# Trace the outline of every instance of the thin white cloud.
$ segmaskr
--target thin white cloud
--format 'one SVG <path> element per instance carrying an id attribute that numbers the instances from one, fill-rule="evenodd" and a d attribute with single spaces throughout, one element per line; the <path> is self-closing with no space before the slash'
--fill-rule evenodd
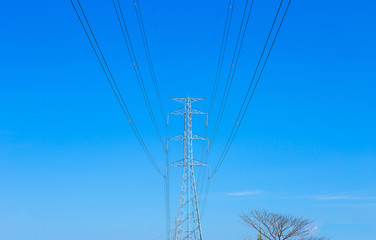
<path id="1" fill-rule="evenodd" d="M 333 207 L 367 207 L 367 208 L 371 207 L 375 207 L 376 205 L 376 203 L 361 203 L 355 202 L 357 203 L 352 202 L 350 203 L 333 203 L 327 204 L 324 206 Z"/>
<path id="2" fill-rule="evenodd" d="M 332 194 L 330 195 L 315 195 L 310 197 L 311 199 L 323 201 L 327 201 L 342 200 L 376 200 L 376 198 L 374 197 L 369 197 L 359 196 L 347 194 Z"/>
<path id="3" fill-rule="evenodd" d="M 263 191 L 259 190 L 256 190 L 252 191 L 247 191 L 235 192 L 231 192 L 227 193 L 227 195 L 232 196 L 248 196 L 257 195 L 263 193 Z"/>
<path id="4" fill-rule="evenodd" d="M 322 201 L 331 200 L 356 200 L 361 199 L 360 197 L 348 195 L 315 195 L 317 196 L 313 196 L 310 198 L 317 200 L 324 200 Z"/>

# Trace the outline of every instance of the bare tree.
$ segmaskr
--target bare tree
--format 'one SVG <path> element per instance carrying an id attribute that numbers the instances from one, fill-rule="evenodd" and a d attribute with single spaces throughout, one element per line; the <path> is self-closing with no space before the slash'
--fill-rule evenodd
<path id="1" fill-rule="evenodd" d="M 256 210 L 252 210 L 247 214 L 240 216 L 243 221 L 248 225 L 254 229 L 259 233 L 259 239 L 272 240 L 325 240 L 325 237 L 317 237 L 312 234 L 316 228 L 313 224 L 312 220 L 306 218 L 300 217 L 294 217 L 286 214 L 282 214 L 272 213 L 265 210 L 261 211 Z"/>

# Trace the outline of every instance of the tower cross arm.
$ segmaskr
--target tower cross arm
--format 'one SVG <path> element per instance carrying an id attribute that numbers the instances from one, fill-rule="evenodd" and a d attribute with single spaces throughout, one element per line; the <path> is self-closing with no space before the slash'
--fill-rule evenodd
<path id="1" fill-rule="evenodd" d="M 204 112 L 203 112 L 194 108 L 191 108 L 191 114 L 200 115 L 204 115 L 208 113 Z"/>
<path id="2" fill-rule="evenodd" d="M 185 104 L 189 99 L 191 103 L 197 102 L 203 100 L 205 100 L 205 98 L 199 97 L 173 97 L 175 98 L 170 98 L 171 100 L 179 102 Z"/>
<path id="3" fill-rule="evenodd" d="M 169 140 L 179 140 L 177 141 L 182 140 L 186 140 L 184 138 L 184 134 L 181 134 L 177 135 L 168 139 Z"/>
<path id="4" fill-rule="evenodd" d="M 183 115 L 187 113 L 187 110 L 184 108 L 180 108 L 180 109 L 173 111 L 167 114 L 174 115 Z M 190 114 L 199 115 L 206 115 L 207 113 L 194 108 L 191 108 Z"/>
<path id="5" fill-rule="evenodd" d="M 204 137 L 194 134 L 192 134 L 192 139 L 190 140 L 202 140 L 207 141 L 208 139 Z"/>
<path id="6" fill-rule="evenodd" d="M 173 140 L 177 141 L 182 140 L 180 141 L 185 140 L 200 140 L 207 141 L 208 139 L 204 137 L 200 136 L 196 134 L 192 134 L 192 135 L 191 139 L 185 139 L 184 134 L 181 134 L 177 135 L 168 139 L 169 140 Z"/>
<path id="7" fill-rule="evenodd" d="M 169 113 L 167 114 L 176 115 L 184 115 L 186 112 L 185 108 L 181 108 L 179 109 Z"/>
<path id="8" fill-rule="evenodd" d="M 182 167 L 186 166 L 187 163 L 186 163 L 183 158 L 182 160 L 180 160 L 173 162 L 169 164 L 168 163 L 168 167 Z M 191 163 L 189 164 L 192 166 L 206 167 L 210 167 L 210 165 L 204 162 L 197 160 L 193 159 Z"/>

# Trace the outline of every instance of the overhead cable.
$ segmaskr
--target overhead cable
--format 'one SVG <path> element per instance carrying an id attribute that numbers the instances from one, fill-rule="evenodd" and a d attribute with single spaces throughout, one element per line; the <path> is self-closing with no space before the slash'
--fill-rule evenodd
<path id="1" fill-rule="evenodd" d="M 205 155 L 205 162 L 208 162 L 209 154 L 211 150 L 215 140 L 224 111 L 227 101 L 230 90 L 239 58 L 242 48 L 249 21 L 252 12 L 254 0 L 251 0 L 250 6 L 248 8 L 249 0 L 247 0 L 245 4 L 244 9 L 238 34 L 232 59 L 229 72 L 227 78 L 226 83 L 223 94 L 220 107 L 213 131 L 210 140 L 209 148 Z M 204 201 L 205 201 L 206 196 L 203 197 Z"/>
<path id="2" fill-rule="evenodd" d="M 231 132 L 228 140 L 222 153 L 216 166 L 215 167 L 211 176 L 212 177 L 215 175 L 222 164 L 231 146 L 241 124 L 247 110 L 249 106 L 251 100 L 257 87 L 273 47 L 288 10 L 291 2 L 291 0 L 289 0 L 287 5 L 272 42 L 268 51 L 257 78 L 256 77 L 259 68 L 265 52 L 266 48 L 268 44 L 281 8 L 284 0 L 281 0 L 278 10 L 275 17 L 267 39 L 262 52 L 255 70 L 248 88 L 240 110 L 237 117 Z M 254 86 L 253 83 L 256 78 Z"/>
<path id="3" fill-rule="evenodd" d="M 83 17 L 83 20 L 81 17 L 76 6 L 72 0 L 71 3 L 79 20 L 94 52 L 98 61 L 115 96 L 123 112 L 133 131 L 136 136 L 138 141 L 147 157 L 150 162 L 158 173 L 163 177 L 163 175 L 156 163 L 152 157 L 135 124 L 125 102 L 121 93 L 118 87 L 115 79 L 109 67 L 102 51 L 92 29 L 81 4 L 79 0 L 76 0 Z M 87 28 L 83 21 L 84 20 L 87 26 Z"/>
<path id="4" fill-rule="evenodd" d="M 144 25 L 141 11 L 139 1 L 137 0 L 133 0 L 137 18 L 140 31 L 142 36 L 142 40 L 144 48 L 146 54 L 149 67 L 154 86 L 155 93 L 156 95 L 162 116 L 166 123 L 166 115 L 164 109 L 163 104 L 158 85 L 154 68 L 154 65 L 152 59 L 145 29 Z"/>
<path id="5" fill-rule="evenodd" d="M 216 72 L 214 80 L 214 84 L 211 96 L 208 114 L 208 119 L 211 119 L 211 114 L 213 109 L 216 96 L 220 77 L 221 75 L 224 57 L 226 51 L 229 32 L 231 24 L 235 0 L 229 0 L 227 10 L 224 27 L 222 37 L 219 55 L 217 65 Z M 203 174 L 204 176 L 204 171 L 200 171 L 199 173 L 198 184 L 200 188 L 199 191 L 199 197 L 200 195 L 201 197 L 204 186 L 204 180 Z M 204 159 L 204 155 L 207 150 L 205 152 L 205 143 L 202 144 L 201 161 L 205 160 Z M 205 137 L 206 139 L 208 128 L 205 128 L 204 138 Z M 200 199 L 202 202 L 201 198 Z"/>
<path id="6" fill-rule="evenodd" d="M 224 91 L 222 98 L 220 107 L 216 121 L 210 141 L 210 145 L 213 145 L 222 118 L 228 98 L 229 93 L 231 88 L 237 65 L 242 48 L 248 24 L 252 10 L 254 0 L 252 0 L 249 9 L 248 8 L 248 0 L 247 0 L 245 6 L 238 35 L 230 67 Z M 242 28 L 244 24 L 244 29 Z M 211 148 L 210 146 L 209 152 Z M 248 14 L 247 11 L 248 10 Z"/>
<path id="7" fill-rule="evenodd" d="M 157 124 L 154 113 L 152 109 L 148 95 L 145 86 L 137 60 L 127 27 L 122 9 L 119 0 L 113 0 L 113 5 L 114 3 L 115 10 L 120 26 L 123 38 L 127 48 L 129 56 L 131 60 L 133 68 L 135 72 L 138 83 L 140 88 L 151 120 L 156 133 L 161 144 L 165 152 L 166 151 L 165 142 L 163 139 Z"/>
<path id="8" fill-rule="evenodd" d="M 229 0 L 227 12 L 226 17 L 225 24 L 222 37 L 220 51 L 218 60 L 217 64 L 216 73 L 214 81 L 213 91 L 212 91 L 209 109 L 208 114 L 209 119 L 214 105 L 215 100 L 218 87 L 218 84 L 220 77 L 223 64 L 224 57 L 226 50 L 229 33 L 229 30 L 231 25 L 232 17 L 235 1 L 236 0 Z"/>

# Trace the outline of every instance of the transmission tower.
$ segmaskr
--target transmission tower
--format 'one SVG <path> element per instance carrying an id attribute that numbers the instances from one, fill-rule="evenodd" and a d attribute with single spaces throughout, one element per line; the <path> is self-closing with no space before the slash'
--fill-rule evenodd
<path id="1" fill-rule="evenodd" d="M 171 100 L 184 104 L 184 107 L 168 114 L 177 115 L 184 115 L 184 133 L 168 139 L 171 140 L 184 141 L 184 155 L 183 159 L 172 163 L 167 166 L 172 167 L 183 167 L 183 172 L 182 176 L 180 197 L 178 211 L 178 215 L 176 220 L 174 240 L 202 240 L 202 235 L 200 218 L 194 172 L 194 167 L 205 167 L 210 166 L 203 162 L 193 159 L 193 141 L 200 140 L 208 141 L 208 139 L 192 133 L 192 115 L 206 115 L 208 114 L 191 107 L 192 103 L 203 100 L 205 98 L 197 98 L 185 97 L 183 98 L 171 98 Z M 207 124 L 207 118 L 206 120 L 206 126 Z"/>

